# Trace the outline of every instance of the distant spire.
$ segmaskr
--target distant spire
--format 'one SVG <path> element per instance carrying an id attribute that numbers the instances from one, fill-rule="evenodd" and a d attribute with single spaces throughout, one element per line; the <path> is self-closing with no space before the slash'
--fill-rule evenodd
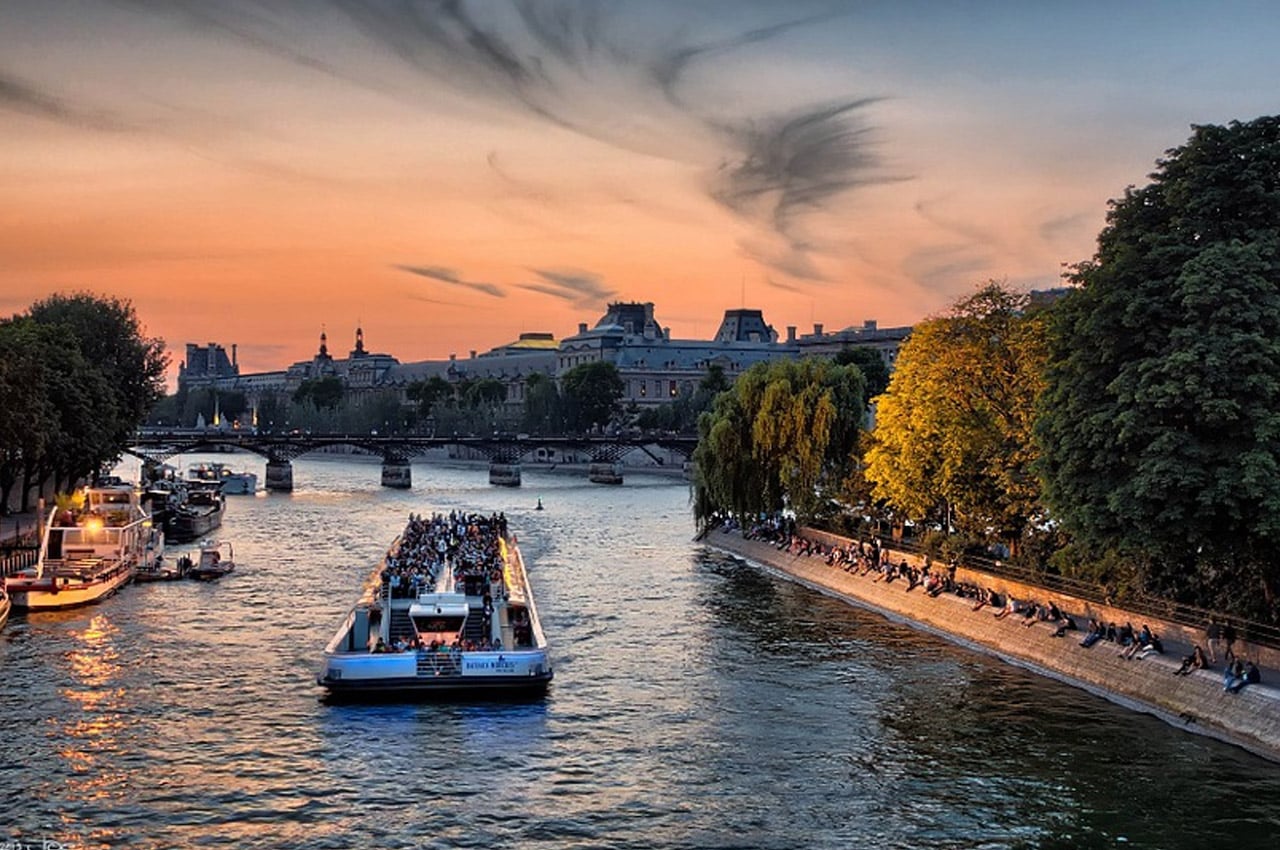
<path id="1" fill-rule="evenodd" d="M 356 354 L 365 354 L 363 335 L 362 327 L 357 326 L 356 332 L 355 351 Z"/>
<path id="2" fill-rule="evenodd" d="M 322 324 L 322 332 L 320 336 L 320 344 L 318 356 L 323 357 L 328 357 L 327 344 L 327 335 Z"/>

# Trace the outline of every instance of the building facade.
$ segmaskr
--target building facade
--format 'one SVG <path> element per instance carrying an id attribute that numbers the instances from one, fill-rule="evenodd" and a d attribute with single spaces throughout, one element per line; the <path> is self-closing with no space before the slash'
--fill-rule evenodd
<path id="1" fill-rule="evenodd" d="M 489 379 L 500 381 L 506 388 L 506 405 L 513 410 L 523 409 L 528 379 L 536 373 L 554 379 L 577 366 L 598 361 L 613 363 L 624 383 L 623 404 L 641 409 L 669 403 L 693 392 L 711 367 L 718 366 L 729 381 L 756 364 L 782 358 L 832 356 L 847 347 L 864 346 L 878 350 L 891 370 L 900 346 L 910 334 L 910 327 L 880 329 L 874 321 L 826 334 L 818 323 L 811 334 L 798 335 L 793 325 L 782 340 L 759 309 L 728 309 L 712 339 L 673 339 L 669 330 L 657 321 L 653 302 L 614 302 L 592 328 L 581 322 L 576 333 L 558 342 L 550 332 L 522 333 L 518 339 L 479 354 L 472 349 L 467 357 L 402 363 L 392 355 L 367 352 L 361 327 L 356 329 L 354 347 L 342 359 L 331 356 L 324 331 L 315 355 L 279 371 L 240 374 L 233 345 L 230 359 L 220 345 L 187 345 L 187 359 L 179 368 L 179 388 L 207 387 L 244 393 L 250 410 L 256 410 L 267 396 L 292 395 L 305 381 L 331 377 L 341 380 L 349 398 L 393 390 L 405 402 L 410 385 L 438 377 L 452 384 Z"/>

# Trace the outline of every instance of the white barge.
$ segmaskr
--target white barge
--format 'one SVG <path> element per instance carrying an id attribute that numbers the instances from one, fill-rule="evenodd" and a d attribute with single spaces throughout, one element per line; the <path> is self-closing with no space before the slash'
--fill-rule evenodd
<path id="1" fill-rule="evenodd" d="M 116 481 L 86 488 L 69 507 L 53 507 L 45 527 L 37 565 L 7 579 L 6 589 L 15 608 L 37 610 L 68 608 L 97 602 L 113 593 L 133 578 L 138 569 L 150 570 L 163 555 L 163 537 L 141 505 L 140 493 L 130 485 Z"/>
<path id="2" fill-rule="evenodd" d="M 507 534 L 505 518 L 455 514 L 413 518 L 370 577 L 359 600 L 326 648 L 324 666 L 316 678 L 332 697 L 364 698 L 384 696 L 447 697 L 468 694 L 495 696 L 543 694 L 554 675 L 521 553 L 514 537 Z"/>

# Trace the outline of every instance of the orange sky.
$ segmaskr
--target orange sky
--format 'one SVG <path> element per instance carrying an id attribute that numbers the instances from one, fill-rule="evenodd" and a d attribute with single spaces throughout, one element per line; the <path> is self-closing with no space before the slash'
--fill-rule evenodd
<path id="1" fill-rule="evenodd" d="M 1089 256 L 1109 199 L 1142 180 L 1161 151 L 1186 139 L 1190 124 L 1253 118 L 1273 107 L 1280 19 L 1266 4 L 1124 4 L 1020 11 L 1015 21 L 995 2 L 952 12 L 922 3 L 708 2 L 463 4 L 459 13 L 429 2 L 402 18 L 382 3 L 122 2 L 4 4 L 0 17 L 0 309 L 8 315 L 53 292 L 83 289 L 131 298 L 149 333 L 163 337 L 178 356 L 186 342 L 237 343 L 245 371 L 273 369 L 311 354 L 323 325 L 335 350 L 345 351 L 359 320 L 369 347 L 409 361 L 492 347 L 532 330 L 568 335 L 615 299 L 650 300 L 677 337 L 709 337 L 726 307 L 759 306 L 775 328 L 915 323 L 993 276 L 1026 288 L 1056 285 L 1061 264 Z"/>

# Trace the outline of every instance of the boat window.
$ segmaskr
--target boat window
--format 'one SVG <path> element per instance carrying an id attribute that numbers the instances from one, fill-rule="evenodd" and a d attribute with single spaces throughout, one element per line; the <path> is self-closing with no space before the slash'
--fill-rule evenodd
<path id="1" fill-rule="evenodd" d="M 420 633 L 456 633 L 462 629 L 463 617 L 431 616 L 418 616 L 412 618 L 416 630 Z"/>

